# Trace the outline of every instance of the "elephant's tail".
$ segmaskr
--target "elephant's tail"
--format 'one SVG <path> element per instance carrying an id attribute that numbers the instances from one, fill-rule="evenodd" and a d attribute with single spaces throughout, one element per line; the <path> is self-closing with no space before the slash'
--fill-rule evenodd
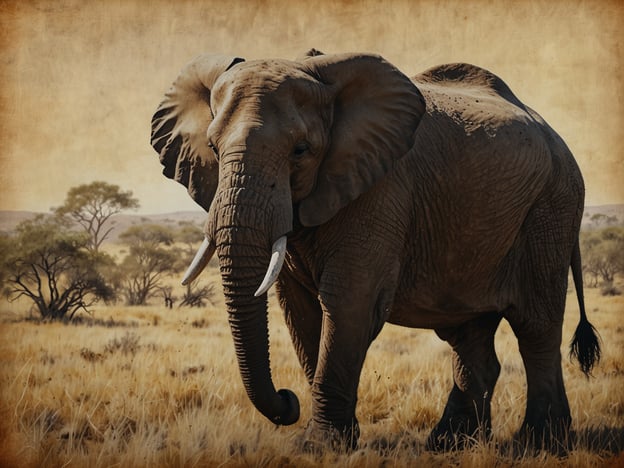
<path id="1" fill-rule="evenodd" d="M 571 264 L 572 274 L 577 296 L 580 312 L 580 320 L 570 346 L 570 358 L 575 357 L 579 362 L 581 369 L 588 378 L 594 365 L 600 360 L 601 354 L 600 339 L 594 326 L 588 321 L 585 309 L 583 290 L 583 277 L 582 272 L 580 248 L 578 238 L 572 251 Z"/>

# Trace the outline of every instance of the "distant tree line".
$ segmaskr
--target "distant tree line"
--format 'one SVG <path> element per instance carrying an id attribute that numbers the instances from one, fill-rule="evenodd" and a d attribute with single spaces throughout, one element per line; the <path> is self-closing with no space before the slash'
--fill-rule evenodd
<path id="1" fill-rule="evenodd" d="M 0 233 L 0 282 L 4 295 L 11 301 L 24 297 L 31 301 L 34 308 L 43 319 L 71 319 L 80 311 L 89 312 L 89 308 L 99 301 L 107 303 L 122 301 L 129 305 L 145 305 L 150 298 L 162 297 L 166 306 L 171 308 L 177 299 L 164 281 L 167 277 L 180 272 L 189 264 L 196 246 L 203 238 L 202 230 L 193 223 L 182 222 L 176 228 L 147 223 L 132 226 L 119 236 L 120 241 L 127 246 L 124 257 L 120 261 L 100 249 L 112 230 L 111 217 L 125 210 L 139 208 L 138 200 L 132 197 L 132 192 L 123 192 L 118 186 L 100 182 L 70 188 L 63 206 L 51 210 L 51 215 L 41 215 L 20 223 L 12 233 Z M 203 306 L 215 292 L 211 286 L 200 286 L 197 281 L 188 285 L 179 306 Z"/>
<path id="2" fill-rule="evenodd" d="M 5 296 L 11 301 L 21 298 L 27 298 L 43 319 L 71 319 L 80 311 L 86 312 L 98 301 L 109 303 L 120 301 L 132 306 L 146 304 L 150 298 L 160 298 L 166 307 L 171 308 L 177 301 L 179 306 L 202 307 L 215 295 L 214 285 L 200 285 L 197 280 L 187 286 L 181 298 L 174 297 L 172 288 L 164 280 L 172 275 L 181 273 L 190 262 L 197 246 L 203 239 L 203 232 L 196 224 L 184 222 L 175 227 L 146 223 L 132 226 L 118 237 L 125 246 L 124 257 L 119 260 L 102 251 L 101 247 L 112 231 L 111 217 L 125 210 L 138 208 L 139 204 L 130 191 L 124 192 L 118 186 L 100 182 L 70 188 L 63 205 L 52 210 L 51 215 L 41 215 L 20 223 L 13 233 L 0 233 L 0 285 Z M 588 287 L 601 287 L 603 294 L 622 294 L 615 284 L 616 277 L 624 274 L 624 227 L 619 225 L 616 217 L 596 213 L 590 217 L 592 225 L 581 233 L 581 245 L 585 282 Z"/>
<path id="3" fill-rule="evenodd" d="M 614 226 L 621 224 L 620 221 L 616 215 L 611 216 L 601 213 L 595 213 L 592 215 L 586 214 L 588 215 L 593 227 L 598 228 Z"/>

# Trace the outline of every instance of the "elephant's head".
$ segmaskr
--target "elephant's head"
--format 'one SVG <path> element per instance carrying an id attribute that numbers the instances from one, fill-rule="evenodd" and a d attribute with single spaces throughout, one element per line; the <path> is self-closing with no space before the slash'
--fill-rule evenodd
<path id="1" fill-rule="evenodd" d="M 298 419 L 298 401 L 289 390 L 275 391 L 269 366 L 266 291 L 279 273 L 286 244 L 285 237 L 293 228 L 293 216 L 297 216 L 301 226 L 315 226 L 327 222 L 342 208 L 372 187 L 413 145 L 415 130 L 424 111 L 424 101 L 419 91 L 406 76 L 380 57 L 360 54 L 319 55 L 314 51 L 305 59 L 297 61 L 277 60 L 245 61 L 239 58 L 213 55 L 201 55 L 184 68 L 153 117 L 151 143 L 159 154 L 165 175 L 185 185 L 193 199 L 207 211 L 206 238 L 186 277 L 188 282 L 198 274 L 216 250 L 219 258 L 225 296 L 241 374 L 250 400 L 268 419 L 279 424 L 292 424 Z"/>

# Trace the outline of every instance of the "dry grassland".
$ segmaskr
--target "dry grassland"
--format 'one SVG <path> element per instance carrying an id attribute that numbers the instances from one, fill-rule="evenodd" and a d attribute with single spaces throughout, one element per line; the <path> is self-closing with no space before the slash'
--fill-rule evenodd
<path id="1" fill-rule="evenodd" d="M 250 405 L 240 381 L 227 320 L 218 297 L 215 306 L 200 310 L 157 307 L 101 307 L 94 312 L 95 322 L 78 325 L 45 324 L 19 319 L 19 306 L 3 304 L 0 347 L 1 429 L 0 466 L 92 467 L 287 466 L 468 466 L 624 466 L 624 297 L 602 298 L 596 289 L 586 293 L 590 317 L 603 339 L 603 358 L 592 379 L 586 380 L 576 364 L 564 358 L 564 374 L 573 417 L 572 450 L 566 457 L 509 450 L 509 441 L 522 420 L 525 403 L 525 377 L 516 342 L 506 322 L 501 325 L 495 343 L 503 369 L 493 397 L 494 441 L 459 452 L 433 454 L 423 448 L 427 435 L 442 412 L 452 381 L 449 348 L 430 331 L 386 326 L 369 351 L 359 390 L 358 416 L 361 426 L 360 449 L 350 454 L 329 453 L 314 455 L 297 451 L 297 442 L 310 415 L 310 395 L 274 297 L 270 311 L 271 357 L 275 386 L 291 388 L 301 398 L 302 419 L 294 426 L 275 428 Z M 575 297 L 571 292 L 564 330 L 564 356 L 579 317 Z"/>

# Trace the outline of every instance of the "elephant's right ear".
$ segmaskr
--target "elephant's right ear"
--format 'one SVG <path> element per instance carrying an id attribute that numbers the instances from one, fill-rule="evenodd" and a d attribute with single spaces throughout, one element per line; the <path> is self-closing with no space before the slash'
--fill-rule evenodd
<path id="1" fill-rule="evenodd" d="M 218 179 L 218 164 L 208 144 L 206 133 L 213 116 L 210 106 L 211 89 L 220 75 L 245 59 L 229 56 L 205 54 L 198 57 L 186 65 L 168 92 L 153 116 L 151 124 L 151 145 L 159 153 L 164 175 L 184 185 L 193 199 L 207 211 L 216 191 Z"/>

